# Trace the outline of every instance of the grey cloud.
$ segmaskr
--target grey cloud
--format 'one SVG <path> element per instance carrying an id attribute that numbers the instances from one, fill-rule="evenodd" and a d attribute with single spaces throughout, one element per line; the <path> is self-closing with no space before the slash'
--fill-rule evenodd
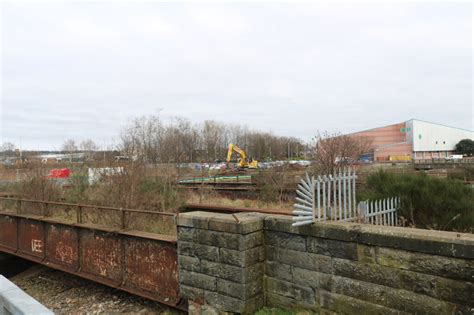
<path id="1" fill-rule="evenodd" d="M 78 3 L 24 4 L 4 3 L 2 7 L 2 84 L 0 141 L 22 142 L 25 147 L 57 148 L 65 138 L 110 140 L 132 116 L 160 113 L 166 118 L 178 115 L 197 121 L 215 119 L 309 140 L 318 129 L 339 130 L 345 132 L 416 118 L 473 129 L 472 102 L 472 12 L 470 3 L 397 3 L 386 5 L 373 3 L 357 4 L 232 4 L 96 3 Z"/>

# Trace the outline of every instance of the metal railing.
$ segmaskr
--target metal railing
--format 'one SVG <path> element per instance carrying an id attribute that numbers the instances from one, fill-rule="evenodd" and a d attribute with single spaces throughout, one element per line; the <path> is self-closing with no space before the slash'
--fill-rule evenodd
<path id="1" fill-rule="evenodd" d="M 6 197 L 0 197 L 0 211 L 4 211 L 27 215 L 38 215 L 44 217 L 50 217 L 54 216 L 52 212 L 52 207 L 61 207 L 62 212 L 68 212 L 72 210 L 75 214 L 72 219 L 73 223 L 80 224 L 86 223 L 85 218 L 87 215 L 93 212 L 93 210 L 113 212 L 115 220 L 109 220 L 109 224 L 101 224 L 103 225 L 112 227 L 113 226 L 117 227 L 123 230 L 132 229 L 130 219 L 132 215 L 137 214 L 158 216 L 160 217 L 169 218 L 174 224 L 176 215 L 175 213 L 147 210 L 122 208 L 96 205 L 78 204 L 62 202 L 38 200 Z M 24 207 L 29 204 L 34 204 L 40 207 Z M 6 206 L 4 204 L 9 201 L 11 204 Z M 112 223 L 118 223 L 119 227 L 117 225 Z M 170 233 L 162 233 L 166 235 Z M 104 215 L 99 216 L 104 218 Z"/>
<path id="2" fill-rule="evenodd" d="M 370 201 L 370 200 L 363 201 L 359 203 L 359 208 L 362 222 L 367 223 L 378 225 L 391 226 L 398 226 L 398 219 L 397 210 L 400 206 L 400 197 L 395 197 L 391 198 L 388 198 Z"/>
<path id="3" fill-rule="evenodd" d="M 325 175 L 316 177 L 306 174 L 306 178 L 301 180 L 296 191 L 297 195 L 293 213 L 293 222 L 292 226 L 300 226 L 310 224 L 317 221 L 355 221 L 380 225 L 396 226 L 398 221 L 396 212 L 400 205 L 400 198 L 389 198 L 381 200 L 356 202 L 356 182 L 357 176 L 354 169 L 344 169 L 339 172 L 332 175 Z"/>
<path id="4" fill-rule="evenodd" d="M 306 173 L 306 180 L 303 178 L 298 186 L 296 201 L 294 205 L 294 221 L 293 226 L 298 226 L 312 223 L 314 221 L 339 220 L 352 220 L 357 213 L 356 194 L 356 182 L 357 176 L 354 169 L 344 169 L 339 172 L 332 175 L 327 175 L 310 178 Z"/>

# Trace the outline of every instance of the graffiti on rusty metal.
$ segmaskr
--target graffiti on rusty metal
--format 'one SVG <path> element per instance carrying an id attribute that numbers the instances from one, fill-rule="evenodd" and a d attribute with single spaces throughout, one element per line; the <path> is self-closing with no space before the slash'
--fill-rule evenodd
<path id="1" fill-rule="evenodd" d="M 99 228 L 83 227 L 49 220 L 27 218 L 20 214 L 8 214 L 0 212 L 0 250 L 87 278 L 174 306 L 180 305 L 178 277 L 176 239 L 157 240 L 156 236 L 150 238 L 138 232 L 112 233 L 104 231 Z"/>
<path id="2" fill-rule="evenodd" d="M 72 247 L 65 244 L 61 241 L 59 241 L 56 247 L 56 257 L 60 257 L 59 258 L 62 262 L 69 263 L 69 264 L 73 262 L 73 249 Z"/>
<path id="3" fill-rule="evenodd" d="M 43 251 L 43 242 L 42 240 L 32 239 L 31 242 L 31 251 L 33 252 L 42 253 Z"/>

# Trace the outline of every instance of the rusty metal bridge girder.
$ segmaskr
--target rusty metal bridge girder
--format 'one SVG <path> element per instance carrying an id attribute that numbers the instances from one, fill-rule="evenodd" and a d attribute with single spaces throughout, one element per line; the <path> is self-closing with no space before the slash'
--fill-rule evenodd
<path id="1" fill-rule="evenodd" d="M 186 309 L 185 301 L 180 300 L 178 277 L 176 237 L 145 232 L 106 228 L 88 224 L 75 223 L 73 224 L 42 216 L 22 214 L 7 212 L 0 212 L 0 251 L 8 253 L 66 272 L 135 294 L 178 308 Z"/>

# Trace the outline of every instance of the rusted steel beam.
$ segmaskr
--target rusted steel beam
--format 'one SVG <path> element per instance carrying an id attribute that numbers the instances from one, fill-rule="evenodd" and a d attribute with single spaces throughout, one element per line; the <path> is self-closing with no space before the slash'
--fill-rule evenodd
<path id="1" fill-rule="evenodd" d="M 0 212 L 0 250 L 21 257 L 88 279 L 178 308 L 187 309 L 179 295 L 176 237 L 137 231 L 114 230 L 85 224 L 70 224 L 42 216 Z"/>
<path id="2" fill-rule="evenodd" d="M 102 206 L 94 205 L 78 204 L 52 201 L 36 200 L 17 198 L 0 197 L 0 202 L 1 200 L 10 201 L 15 201 L 19 203 L 23 202 L 36 203 L 38 204 L 66 206 L 73 207 L 81 207 L 84 209 L 99 209 L 117 211 L 123 211 L 137 213 L 141 213 L 154 214 L 168 216 L 175 216 L 175 213 L 165 212 L 153 211 L 151 210 L 133 209 L 114 207 Z"/>
<path id="3" fill-rule="evenodd" d="M 67 221 L 55 218 L 45 217 L 37 215 L 23 214 L 19 214 L 12 212 L 4 212 L 0 211 L 0 217 L 2 216 L 22 218 L 32 220 L 40 221 L 52 224 L 58 224 L 65 225 L 87 229 L 95 230 L 104 232 L 109 233 L 113 233 L 144 238 L 176 244 L 177 241 L 176 236 L 163 234 L 154 233 L 136 230 L 122 229 L 113 228 L 109 227 L 92 224 L 84 223 L 71 223 Z"/>

